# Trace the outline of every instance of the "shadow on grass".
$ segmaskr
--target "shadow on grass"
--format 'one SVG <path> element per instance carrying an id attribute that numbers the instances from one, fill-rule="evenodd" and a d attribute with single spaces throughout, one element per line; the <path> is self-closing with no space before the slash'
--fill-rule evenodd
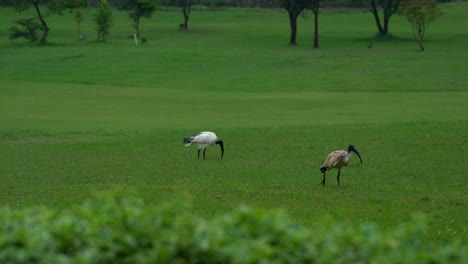
<path id="1" fill-rule="evenodd" d="M 372 42 L 390 42 L 388 43 L 395 42 L 404 42 L 402 43 L 414 42 L 414 39 L 412 38 L 405 37 L 401 37 L 394 35 L 390 34 L 383 36 L 379 34 L 375 34 L 374 36 L 364 37 L 360 37 L 352 39 L 359 42 L 369 43 Z"/>

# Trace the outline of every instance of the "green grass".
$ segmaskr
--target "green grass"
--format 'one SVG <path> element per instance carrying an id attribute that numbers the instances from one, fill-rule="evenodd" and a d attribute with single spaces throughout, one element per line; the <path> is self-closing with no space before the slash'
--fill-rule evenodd
<path id="1" fill-rule="evenodd" d="M 16 18 L 32 16 L 32 11 L 17 13 L 10 9 L 0 9 L 0 57 L 0 205 L 16 207 L 46 205 L 61 208 L 75 204 L 102 190 L 119 187 L 135 190 L 148 202 L 164 199 L 189 199 L 195 212 L 207 217 L 229 210 L 240 204 L 285 209 L 298 221 L 312 227 L 326 214 L 355 225 L 371 220 L 383 228 L 390 228 L 410 220 L 412 214 L 422 212 L 428 216 L 432 237 L 445 241 L 455 236 L 467 240 L 467 162 L 468 94 L 466 90 L 468 62 L 468 37 L 458 30 L 468 26 L 465 16 L 468 4 L 443 5 L 444 14 L 427 32 L 426 52 L 421 53 L 411 37 L 411 30 L 404 18 L 397 16 L 390 21 L 393 38 L 383 41 L 374 39 L 375 29 L 370 12 L 326 12 L 321 14 L 321 49 L 312 49 L 312 20 L 299 20 L 298 47 L 288 47 L 288 21 L 285 11 L 239 10 L 193 11 L 189 32 L 177 31 L 181 17 L 180 11 L 158 11 L 152 19 L 142 21 L 142 33 L 150 41 L 137 47 L 128 36 L 132 33 L 125 13 L 114 12 L 114 26 L 108 43 L 96 43 L 89 9 L 82 30 L 89 38 L 85 41 L 78 41 L 76 28 L 71 15 L 47 17 L 51 28 L 48 46 L 33 46 L 21 40 L 8 41 L 7 25 Z M 361 166 L 355 159 L 342 172 L 341 189 L 337 187 L 335 170 L 328 174 L 326 187 L 321 186 L 320 164 L 331 150 L 346 148 L 349 143 L 354 143 L 364 158 Z M 196 147 L 183 148 L 182 138 L 203 130 L 213 130 L 225 141 L 226 155 L 221 161 L 218 148 L 208 148 L 206 161 L 196 160 Z"/>

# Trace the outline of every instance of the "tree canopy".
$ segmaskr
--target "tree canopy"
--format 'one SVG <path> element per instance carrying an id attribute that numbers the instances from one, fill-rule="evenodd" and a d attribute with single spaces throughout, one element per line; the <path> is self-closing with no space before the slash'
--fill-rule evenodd
<path id="1" fill-rule="evenodd" d="M 45 43 L 47 39 L 50 29 L 47 23 L 41 10 L 42 5 L 43 6 L 47 7 L 49 13 L 57 14 L 61 16 L 64 9 L 70 9 L 86 5 L 88 1 L 84 0 L 0 0 L 0 6 L 10 6 L 15 8 L 19 12 L 29 9 L 32 5 L 35 9 L 38 17 L 44 31 L 39 43 Z"/>
<path id="2" fill-rule="evenodd" d="M 413 35 L 417 42 L 421 50 L 424 51 L 424 39 L 425 33 L 431 23 L 435 21 L 442 13 L 437 4 L 436 0 L 402 0 L 401 12 L 407 19 L 413 28 Z"/>
<path id="3" fill-rule="evenodd" d="M 140 19 L 143 17 L 150 18 L 156 9 L 155 0 L 120 0 L 118 7 L 122 10 L 126 10 L 131 18 L 133 27 L 136 31 L 137 36 L 140 37 Z"/>

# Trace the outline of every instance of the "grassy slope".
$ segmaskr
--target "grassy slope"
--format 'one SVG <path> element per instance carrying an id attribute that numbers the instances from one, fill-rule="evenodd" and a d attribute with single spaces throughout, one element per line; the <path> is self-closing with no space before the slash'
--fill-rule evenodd
<path id="1" fill-rule="evenodd" d="M 374 26 L 369 13 L 324 13 L 321 17 L 321 50 L 311 49 L 311 20 L 300 20 L 299 47 L 289 47 L 286 13 L 240 10 L 192 12 L 192 31 L 185 33 L 175 30 L 181 17 L 178 12 L 159 12 L 150 20 L 143 21 L 142 33 L 150 39 L 147 44 L 136 47 L 127 36 L 130 32 L 125 14 L 115 12 L 115 27 L 107 44 L 95 43 L 89 15 L 82 28 L 90 40 L 83 42 L 76 41 L 72 16 L 50 17 L 51 26 L 50 46 L 34 48 L 23 42 L 0 39 L 0 198 L 2 204 L 21 207 L 42 204 L 64 207 L 88 197 L 93 192 L 117 186 L 138 190 L 147 200 L 184 196 L 192 200 L 193 210 L 207 216 L 227 210 L 240 203 L 285 208 L 299 221 L 309 225 L 326 213 L 355 224 L 370 220 L 385 228 L 406 221 L 413 212 L 427 213 L 435 238 L 447 239 L 455 234 L 466 239 L 467 164 L 465 159 L 467 118 L 467 82 L 468 54 L 464 52 L 468 39 L 457 30 L 468 26 L 465 16 L 468 5 L 444 6 L 445 15 L 430 28 L 427 37 L 427 52 L 419 53 L 403 17 L 393 17 L 391 30 L 397 38 L 385 42 L 372 40 Z M 353 142 L 362 154 L 364 163 L 361 167 L 355 160 L 342 172 L 342 189 L 337 189 L 335 172 L 330 173 L 324 188 L 318 185 L 321 179 L 318 169 L 324 157 L 333 149 L 345 147 Z M 226 143 L 225 160 L 218 161 L 219 149 L 208 149 L 206 162 L 196 161 L 196 148 L 182 148 L 181 137 L 207 129 L 215 130 Z M 0 16 L 5 23 L 23 15 L 3 9 Z M 1 29 L 0 36 L 7 36 L 7 29 Z M 371 40 L 374 48 L 366 48 Z"/>

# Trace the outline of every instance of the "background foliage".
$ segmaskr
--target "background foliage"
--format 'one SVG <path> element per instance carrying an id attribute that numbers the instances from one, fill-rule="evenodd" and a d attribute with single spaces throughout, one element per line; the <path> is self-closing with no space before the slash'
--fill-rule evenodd
<path id="1" fill-rule="evenodd" d="M 110 33 L 110 32 L 112 25 L 112 9 L 108 3 L 107 0 L 100 0 L 99 4 L 96 9 L 96 12 L 94 16 L 95 25 L 97 33 L 97 37 L 98 41 L 106 41 Z"/>
<path id="2" fill-rule="evenodd" d="M 412 222 L 388 232 L 382 232 L 372 224 L 362 224 L 357 230 L 334 220 L 329 219 L 318 222 L 315 228 L 307 228 L 293 222 L 281 211 L 267 211 L 243 206 L 221 215 L 207 219 L 185 212 L 183 203 L 164 203 L 157 205 L 146 205 L 142 199 L 127 195 L 106 193 L 92 200 L 87 201 L 73 209 L 59 211 L 47 208 L 32 208 L 18 211 L 7 208 L 0 208 L 0 230 L 2 234 L 0 241 L 0 261 L 4 263 L 138 263 L 398 263 L 465 263 L 468 256 L 468 247 L 457 242 L 438 245 L 427 239 L 426 225 L 420 217 L 414 218 Z"/>

